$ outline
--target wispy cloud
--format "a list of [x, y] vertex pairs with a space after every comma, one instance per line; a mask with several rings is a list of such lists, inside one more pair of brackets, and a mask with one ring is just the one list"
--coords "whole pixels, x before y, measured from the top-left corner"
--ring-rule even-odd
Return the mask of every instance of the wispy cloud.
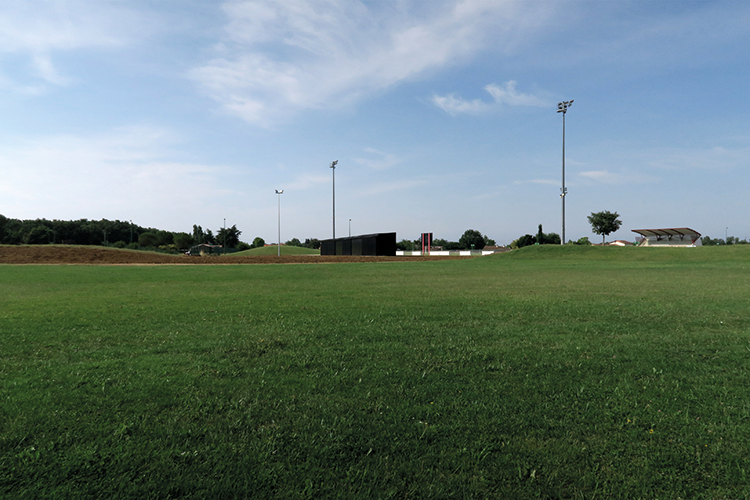
[[0, 184], [0, 193], [6, 215], [18, 217], [72, 217], [108, 217], [118, 214], [147, 213], [151, 211], [163, 212], [166, 207], [177, 212], [200, 201], [208, 201], [224, 192], [217, 187], [215, 178], [224, 168], [174, 160], [176, 139], [169, 131], [147, 127], [133, 127], [93, 136], [78, 136], [66, 135], [47, 137], [0, 148], [0, 169], [3, 173], [4, 182]]
[[498, 109], [504, 105], [513, 106], [531, 106], [542, 107], [550, 104], [540, 96], [518, 92], [516, 89], [517, 81], [510, 80], [502, 87], [492, 83], [483, 88], [492, 96], [493, 101], [489, 102], [478, 99], [468, 101], [451, 94], [443, 96], [437, 95], [433, 95], [432, 102], [447, 113], [453, 116], [461, 114], [478, 114], [487, 112]]
[[[223, 41], [216, 46], [216, 57], [205, 64], [190, 71], [190, 76], [227, 111], [249, 122], [264, 126], [273, 125], [302, 110], [346, 105], [370, 93], [471, 58], [489, 39], [507, 35], [526, 24], [522, 19], [533, 16], [523, 2], [516, 0], [489, 2], [478, 0], [456, 0], [428, 5], [421, 2], [367, 3], [351, 0], [260, 0], [251, 2], [233, 2], [225, 4], [224, 9], [228, 20]], [[500, 97], [509, 90], [498, 88]]]
[[411, 179], [396, 180], [389, 182], [374, 183], [366, 189], [362, 191], [362, 195], [380, 195], [392, 192], [405, 190], [430, 184], [435, 181], [427, 178], [415, 178]]
[[617, 185], [636, 184], [640, 184], [658, 181], [658, 177], [642, 173], [626, 172], [613, 172], [606, 170], [593, 170], [578, 172], [577, 176], [586, 180], [601, 184]]
[[4, 89], [27, 94], [40, 94], [44, 84], [67, 85], [73, 81], [71, 77], [63, 75], [54, 63], [53, 55], [60, 52], [84, 49], [101, 49], [107, 47], [121, 46], [137, 38], [135, 32], [142, 37], [149, 23], [146, 16], [139, 14], [134, 10], [111, 2], [95, 2], [84, 0], [28, 0], [4, 2], [0, 11], [0, 60], [10, 55], [27, 57], [29, 71], [25, 78], [35, 80], [33, 85], [15, 83], [18, 78], [25, 79], [20, 75], [0, 75], [0, 83]]
[[750, 165], [750, 148], [730, 148], [718, 146], [709, 148], [699, 149], [694, 148], [661, 150], [650, 153], [651, 157], [648, 161], [648, 165], [655, 168], [669, 170], [710, 170], [726, 172], [739, 168], [747, 169]]
[[364, 152], [370, 154], [370, 158], [353, 158], [353, 161], [359, 164], [375, 170], [386, 170], [400, 163], [401, 161], [396, 155], [380, 151], [369, 147], [364, 149]]
[[531, 179], [529, 180], [520, 180], [514, 181], [514, 184], [518, 185], [531, 183], [532, 184], [553, 185], [560, 186], [560, 180], [544, 179]]

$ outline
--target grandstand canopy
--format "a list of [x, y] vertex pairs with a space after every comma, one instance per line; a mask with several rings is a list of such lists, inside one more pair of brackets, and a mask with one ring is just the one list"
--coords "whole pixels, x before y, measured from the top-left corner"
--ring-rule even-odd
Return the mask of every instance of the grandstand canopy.
[[662, 228], [660, 229], [645, 229], [631, 230], [645, 237], [641, 243], [642, 246], [701, 246], [701, 233], [689, 228]]

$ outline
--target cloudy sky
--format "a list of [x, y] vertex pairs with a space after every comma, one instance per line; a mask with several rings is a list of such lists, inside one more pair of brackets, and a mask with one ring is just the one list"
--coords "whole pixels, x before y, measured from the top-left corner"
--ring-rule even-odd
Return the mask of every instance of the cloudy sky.
[[332, 160], [336, 160], [336, 235], [361, 234], [396, 231], [399, 239], [416, 239], [422, 231], [453, 241], [471, 227], [504, 244], [543, 225], [545, 232], [561, 232], [562, 116], [556, 112], [558, 101], [575, 100], [566, 116], [566, 239], [597, 238], [585, 219], [592, 211], [617, 211], [625, 224], [611, 239], [634, 239], [631, 229], [687, 226], [709, 236], [750, 238], [750, 2], [718, 1], [302, 0], [215, 1], [207, 0], [4, 0], [0, 9], [0, 213], [13, 219], [128, 219], [142, 226], [190, 232], [194, 223], [213, 230], [235, 223], [247, 242], [257, 236], [276, 242], [278, 206], [277, 189], [281, 189], [281, 240], [332, 237]]

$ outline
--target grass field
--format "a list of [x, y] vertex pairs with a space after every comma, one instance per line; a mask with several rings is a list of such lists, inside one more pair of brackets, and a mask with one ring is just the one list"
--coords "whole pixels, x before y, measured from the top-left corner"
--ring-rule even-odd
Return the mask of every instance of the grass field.
[[[289, 255], [320, 255], [320, 250], [293, 246], [282, 245], [280, 248], [280, 252], [282, 256]], [[256, 255], [278, 255], [279, 247], [275, 246], [267, 246], [263, 247], [255, 248], [232, 254], [235, 255], [247, 255], [251, 256]]]
[[750, 249], [744, 246], [686, 249], [540, 247], [462, 261], [360, 264], [221, 266], [0, 266], [0, 497], [13, 498], [690, 498], [733, 499], [750, 497]]

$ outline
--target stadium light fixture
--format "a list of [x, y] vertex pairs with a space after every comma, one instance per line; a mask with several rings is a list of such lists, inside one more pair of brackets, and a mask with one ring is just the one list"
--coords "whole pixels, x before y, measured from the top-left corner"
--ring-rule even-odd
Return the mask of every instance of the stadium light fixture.
[[332, 169], [333, 177], [333, 238], [335, 241], [335, 169], [338, 162], [338, 160], [331, 162], [330, 168]]
[[277, 255], [280, 256], [280, 240], [281, 242], [280, 233], [280, 197], [283, 193], [285, 191], [281, 190], [275, 190], [275, 192], [278, 196], [277, 195], [278, 201], [278, 239], [277, 248], [278, 252]]
[[561, 244], [565, 245], [565, 198], [567, 194], [567, 190], [565, 186], [565, 115], [568, 108], [573, 104], [573, 100], [568, 101], [563, 101], [558, 104], [557, 112], [563, 114], [563, 125], [562, 158], [562, 185], [560, 197], [562, 200], [562, 233]]

